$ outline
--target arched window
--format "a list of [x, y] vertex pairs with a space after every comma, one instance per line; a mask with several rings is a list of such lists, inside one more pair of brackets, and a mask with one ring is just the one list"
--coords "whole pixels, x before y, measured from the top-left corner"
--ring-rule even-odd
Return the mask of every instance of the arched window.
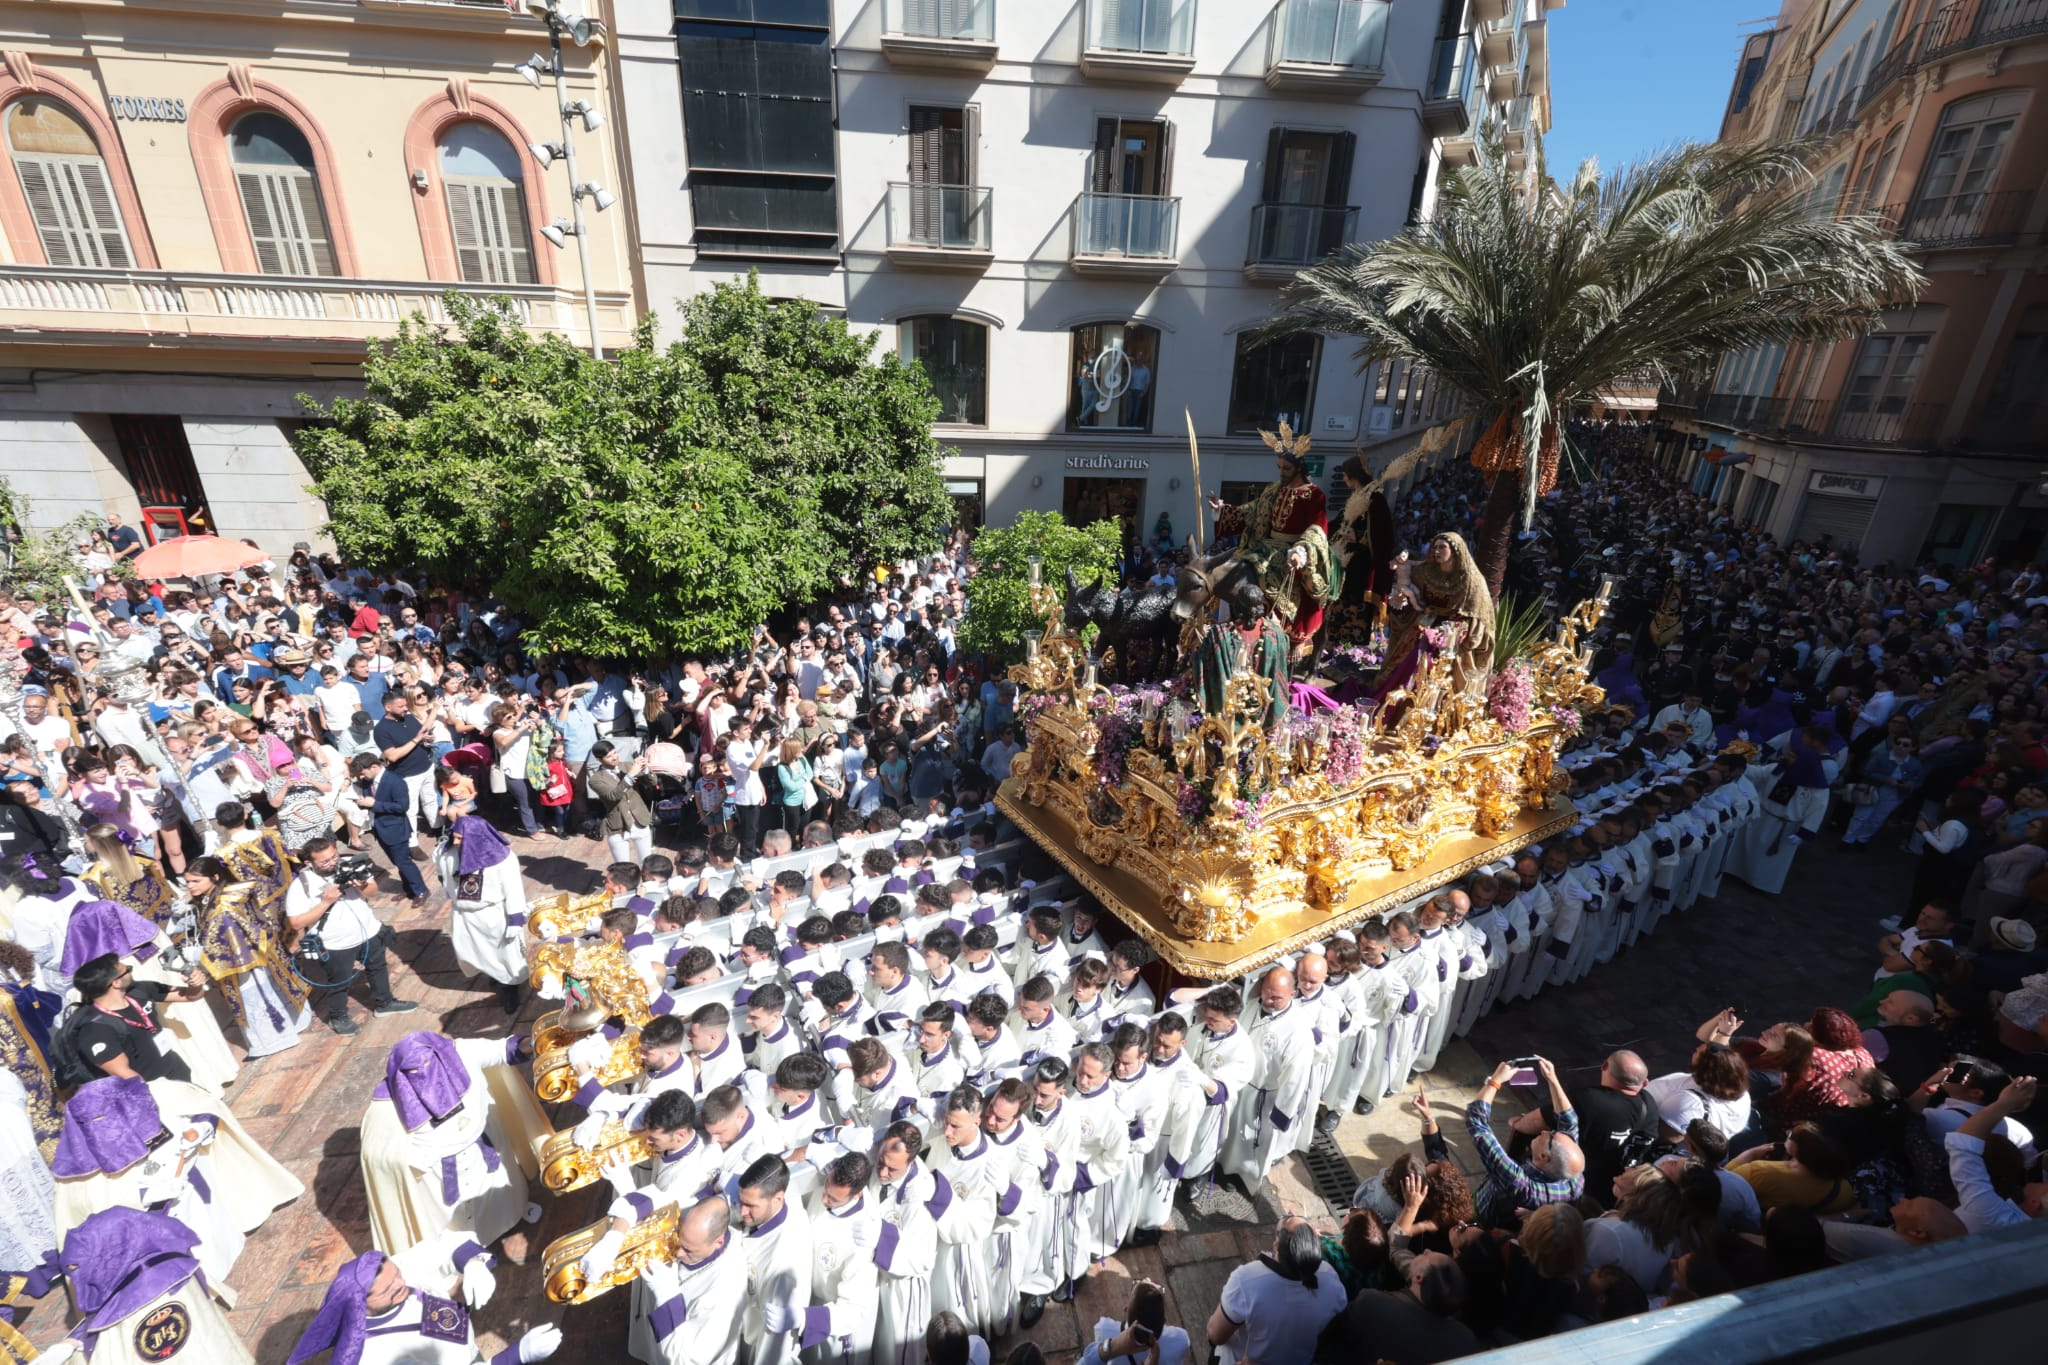
[[250, 112], [236, 121], [228, 135], [230, 158], [260, 273], [277, 275], [334, 276], [339, 274], [312, 152], [306, 137], [288, 119], [271, 112]]
[[987, 425], [988, 327], [975, 321], [939, 315], [907, 318], [900, 325], [901, 359], [922, 365], [941, 404], [939, 424], [981, 426]]
[[1078, 326], [1072, 330], [1072, 374], [1069, 390], [1068, 429], [1075, 430], [1150, 431], [1159, 359], [1159, 334], [1156, 328], [1136, 323], [1101, 323]]
[[1955, 233], [1974, 225], [1995, 189], [2011, 137], [2029, 99], [2026, 91], [2006, 91], [1959, 100], [1944, 109], [1935, 142], [1924, 164], [1921, 182], [1910, 219], [1924, 231]]
[[531, 284], [536, 280], [519, 155], [504, 136], [480, 122], [463, 122], [450, 127], [440, 138], [438, 156], [461, 277], [465, 282], [483, 284]]
[[71, 267], [128, 268], [135, 263], [104, 160], [87, 127], [64, 104], [39, 96], [28, 96], [6, 107], [5, 139], [48, 263]]

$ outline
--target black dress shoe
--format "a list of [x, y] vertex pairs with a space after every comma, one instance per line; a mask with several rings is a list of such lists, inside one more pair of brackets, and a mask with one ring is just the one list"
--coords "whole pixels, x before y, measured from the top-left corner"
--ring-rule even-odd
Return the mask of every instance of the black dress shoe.
[[1340, 1122], [1340, 1116], [1333, 1111], [1325, 1110], [1318, 1114], [1315, 1125], [1318, 1132], [1325, 1135], [1332, 1134], [1337, 1130]]
[[1163, 1230], [1157, 1227], [1136, 1229], [1123, 1244], [1125, 1248], [1132, 1249], [1155, 1246], [1162, 1240]]
[[1376, 1104], [1372, 1101], [1362, 1096], [1354, 1102], [1353, 1113], [1359, 1116], [1366, 1116], [1374, 1112]]
[[1025, 1294], [1021, 1297], [1018, 1324], [1020, 1328], [1028, 1329], [1036, 1325], [1045, 1312], [1047, 1300], [1043, 1295]]

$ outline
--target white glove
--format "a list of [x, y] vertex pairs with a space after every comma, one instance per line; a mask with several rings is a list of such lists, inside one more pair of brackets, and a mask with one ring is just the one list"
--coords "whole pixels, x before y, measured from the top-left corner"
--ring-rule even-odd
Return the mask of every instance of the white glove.
[[561, 1346], [563, 1337], [560, 1327], [551, 1323], [544, 1323], [531, 1329], [520, 1338], [517, 1344], [518, 1359], [521, 1365], [528, 1365], [551, 1358]]
[[578, 1039], [569, 1045], [566, 1055], [571, 1067], [581, 1074], [584, 1070], [595, 1071], [601, 1069], [610, 1059], [612, 1051], [612, 1041], [598, 1032]]
[[579, 1266], [587, 1280], [596, 1281], [605, 1275], [612, 1267], [623, 1245], [624, 1238], [622, 1233], [616, 1230], [607, 1230], [579, 1262]]
[[539, 983], [534, 987], [535, 993], [541, 999], [553, 1001], [562, 1000], [565, 996], [563, 981], [559, 975], [551, 973], [544, 975]]
[[576, 1145], [585, 1150], [591, 1150], [598, 1144], [609, 1120], [609, 1115], [600, 1109], [594, 1109], [587, 1117], [576, 1125], [572, 1135]]
[[605, 1168], [603, 1172], [605, 1178], [619, 1195], [624, 1196], [637, 1192], [638, 1187], [632, 1162], [621, 1160]]
[[473, 1310], [481, 1310], [495, 1293], [496, 1281], [486, 1255], [478, 1255], [471, 1258], [463, 1267], [461, 1273], [461, 1294], [466, 1304]]
[[765, 1333], [775, 1334], [790, 1331], [796, 1327], [799, 1318], [795, 1309], [790, 1303], [770, 1299], [763, 1302], [761, 1308], [763, 1329]]
[[664, 1302], [680, 1291], [681, 1274], [677, 1267], [659, 1258], [650, 1258], [642, 1267], [640, 1277], [658, 1302]]

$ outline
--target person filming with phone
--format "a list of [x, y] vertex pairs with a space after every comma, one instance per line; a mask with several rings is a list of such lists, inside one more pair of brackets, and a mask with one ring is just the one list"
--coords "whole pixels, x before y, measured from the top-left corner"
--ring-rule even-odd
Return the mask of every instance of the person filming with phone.
[[[1513, 1230], [1527, 1213], [1545, 1204], [1576, 1202], [1584, 1191], [1584, 1155], [1578, 1143], [1578, 1118], [1551, 1062], [1539, 1056], [1500, 1063], [1467, 1109], [1467, 1121], [1474, 1146], [1487, 1177], [1475, 1191], [1475, 1205], [1481, 1221], [1488, 1227]], [[1534, 1085], [1540, 1077], [1555, 1115], [1554, 1130], [1534, 1136], [1525, 1162], [1512, 1159], [1490, 1127], [1493, 1099], [1504, 1085]]]

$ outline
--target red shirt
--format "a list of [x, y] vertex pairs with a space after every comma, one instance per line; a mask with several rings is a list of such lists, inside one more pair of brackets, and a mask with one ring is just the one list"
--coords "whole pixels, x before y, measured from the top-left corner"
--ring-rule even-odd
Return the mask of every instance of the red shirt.
[[372, 607], [366, 605], [358, 609], [348, 629], [349, 636], [354, 639], [376, 634], [381, 624], [380, 614]]

